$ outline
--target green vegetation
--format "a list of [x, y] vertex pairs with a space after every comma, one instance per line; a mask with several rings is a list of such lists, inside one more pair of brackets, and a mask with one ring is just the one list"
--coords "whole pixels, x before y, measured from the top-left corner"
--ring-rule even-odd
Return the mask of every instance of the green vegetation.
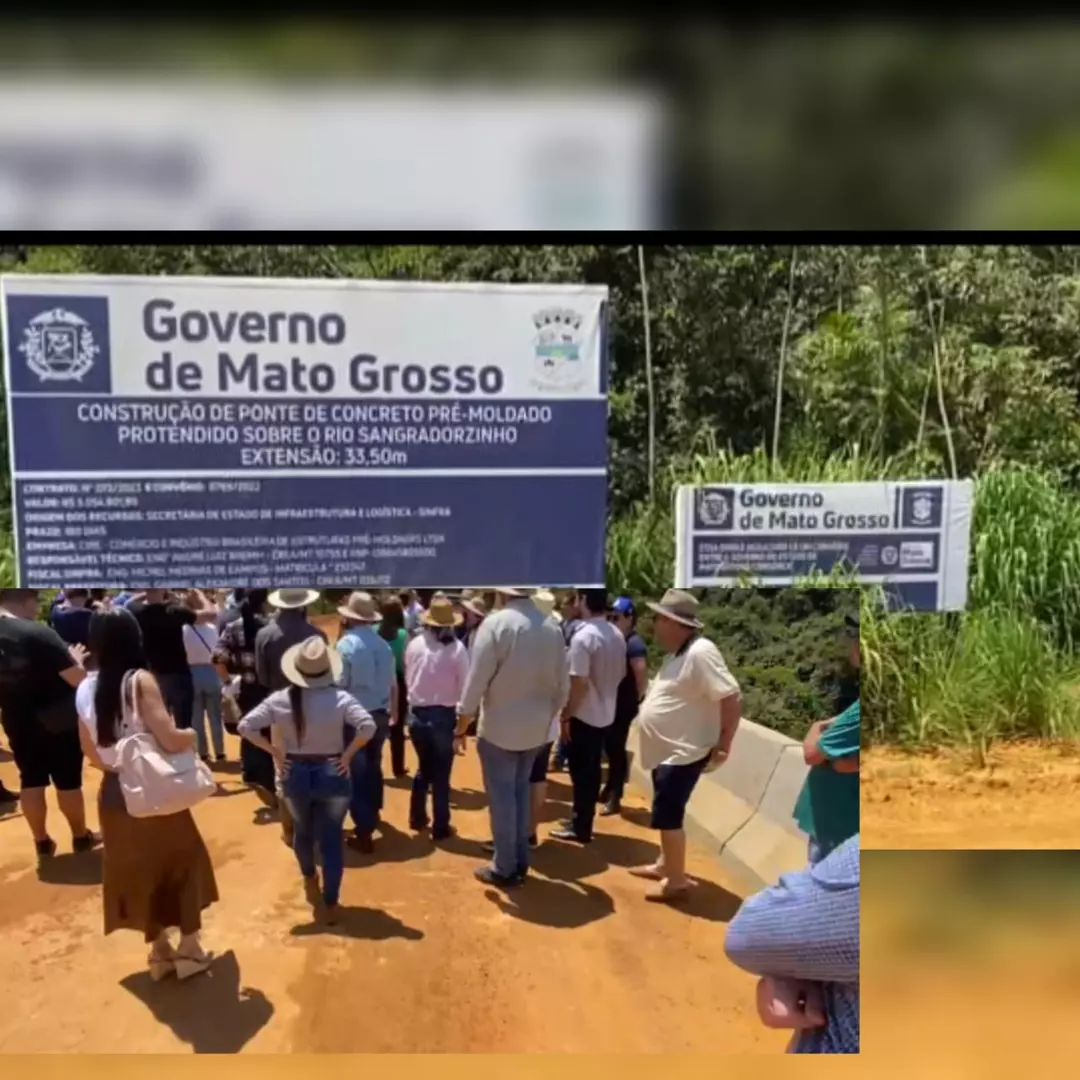
[[[0, 257], [1, 270], [607, 283], [612, 294], [609, 575], [611, 586], [640, 598], [659, 595], [672, 581], [671, 495], [678, 482], [974, 477], [977, 485], [969, 608], [962, 616], [883, 615], [864, 597], [864, 713], [870, 738], [915, 746], [957, 742], [983, 751], [997, 737], [1075, 738], [1080, 732], [1080, 674], [1074, 648], [1080, 637], [1080, 364], [1080, 248], [1065, 245], [815, 246], [654, 245], [644, 249], [654, 393], [649, 392], [638, 250], [627, 245], [489, 245], [452, 246], [148, 245], [34, 247]], [[705, 617], [747, 687], [747, 714], [793, 734], [849, 693], [836, 667], [833, 630], [839, 607], [816, 611], [817, 595], [794, 592], [708, 596]], [[655, 468], [650, 470], [649, 426], [655, 429]], [[806, 604], [805, 619], [790, 609]]]

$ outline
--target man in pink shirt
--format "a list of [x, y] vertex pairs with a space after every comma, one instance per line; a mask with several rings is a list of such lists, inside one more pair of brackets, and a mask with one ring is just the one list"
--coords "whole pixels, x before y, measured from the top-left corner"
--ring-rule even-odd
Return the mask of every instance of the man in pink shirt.
[[405, 676], [409, 706], [409, 732], [418, 760], [411, 791], [410, 827], [417, 832], [428, 827], [427, 796], [430, 788], [433, 806], [432, 839], [441, 840], [453, 835], [450, 825], [450, 777], [456, 749], [455, 731], [458, 706], [465, 686], [469, 662], [467, 650], [455, 633], [463, 620], [447, 597], [434, 597], [428, 610], [419, 617], [421, 632], [410, 641], [405, 651]]

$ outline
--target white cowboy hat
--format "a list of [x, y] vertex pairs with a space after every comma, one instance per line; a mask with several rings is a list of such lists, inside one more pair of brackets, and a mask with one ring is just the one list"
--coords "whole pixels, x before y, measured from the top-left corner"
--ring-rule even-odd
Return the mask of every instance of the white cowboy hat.
[[556, 605], [556, 598], [553, 592], [548, 589], [539, 589], [532, 596], [533, 601], [545, 616], [550, 616], [554, 614]]
[[702, 625], [697, 614], [699, 603], [690, 593], [675, 589], [669, 589], [664, 595], [659, 603], [648, 602], [647, 606], [655, 613], [668, 618], [685, 626], [695, 629], [701, 629]]
[[434, 597], [427, 611], [419, 616], [419, 621], [426, 626], [437, 629], [447, 629], [461, 625], [463, 618], [460, 613], [454, 611], [452, 602], [447, 597]]
[[348, 598], [345, 604], [338, 607], [337, 611], [340, 616], [347, 621], [365, 624], [373, 624], [381, 621], [381, 615], [375, 600], [369, 593], [362, 591], [354, 591]]
[[331, 650], [320, 636], [313, 636], [288, 649], [282, 656], [281, 665], [282, 672], [289, 681], [297, 686], [314, 689], [333, 686], [341, 676], [343, 668], [342, 656], [335, 650]]
[[271, 593], [268, 598], [268, 603], [273, 607], [280, 610], [294, 610], [308, 607], [319, 599], [320, 594], [318, 590], [301, 588], [282, 588]]

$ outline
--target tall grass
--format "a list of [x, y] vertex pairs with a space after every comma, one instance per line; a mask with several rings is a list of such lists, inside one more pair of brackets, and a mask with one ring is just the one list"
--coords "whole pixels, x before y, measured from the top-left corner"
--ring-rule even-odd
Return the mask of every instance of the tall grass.
[[[868, 594], [863, 629], [864, 658], [863, 687], [864, 714], [872, 738], [915, 747], [957, 742], [971, 746], [982, 757], [996, 738], [1080, 739], [1080, 666], [1075, 655], [1080, 636], [1080, 500], [1055, 477], [1027, 469], [999, 468], [976, 479], [968, 610], [959, 616], [926, 613], [886, 614]], [[672, 466], [665, 477], [663, 504], [639, 508], [612, 524], [608, 538], [608, 567], [612, 586], [654, 596], [670, 585], [675, 565], [671, 495], [678, 483], [845, 482], [926, 477], [927, 471], [916, 458], [880, 459], [853, 449], [847, 454], [822, 455], [809, 448], [774, 464], [764, 451], [738, 456], [707, 445]]]

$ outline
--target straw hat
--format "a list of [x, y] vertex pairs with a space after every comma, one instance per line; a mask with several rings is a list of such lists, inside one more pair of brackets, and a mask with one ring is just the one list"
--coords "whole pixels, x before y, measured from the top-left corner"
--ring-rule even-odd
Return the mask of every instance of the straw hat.
[[268, 603], [273, 607], [280, 610], [290, 610], [307, 608], [318, 600], [320, 594], [317, 590], [301, 588], [282, 588], [271, 593], [268, 598]]
[[369, 593], [361, 591], [354, 591], [350, 595], [346, 603], [337, 609], [339, 615], [347, 621], [366, 624], [377, 623], [381, 621], [381, 616], [374, 598]]
[[656, 614], [661, 615], [690, 628], [699, 629], [703, 626], [697, 615], [698, 607], [698, 601], [687, 592], [675, 589], [669, 589], [664, 595], [659, 603], [648, 602], [647, 606]]
[[459, 613], [454, 611], [452, 602], [447, 597], [434, 597], [427, 611], [420, 615], [419, 620], [426, 626], [438, 629], [447, 629], [461, 625], [463, 618]]
[[539, 589], [533, 595], [532, 600], [545, 616], [550, 616], [554, 614], [556, 605], [556, 598], [553, 592], [548, 589]]
[[484, 619], [488, 613], [486, 604], [482, 597], [478, 595], [462, 601], [462, 606], [467, 610], [479, 618]]
[[308, 688], [319, 688], [333, 686], [341, 676], [343, 668], [343, 662], [340, 654], [335, 650], [331, 650], [320, 636], [313, 636], [288, 649], [282, 656], [281, 665], [282, 672], [289, 681], [298, 686]]

